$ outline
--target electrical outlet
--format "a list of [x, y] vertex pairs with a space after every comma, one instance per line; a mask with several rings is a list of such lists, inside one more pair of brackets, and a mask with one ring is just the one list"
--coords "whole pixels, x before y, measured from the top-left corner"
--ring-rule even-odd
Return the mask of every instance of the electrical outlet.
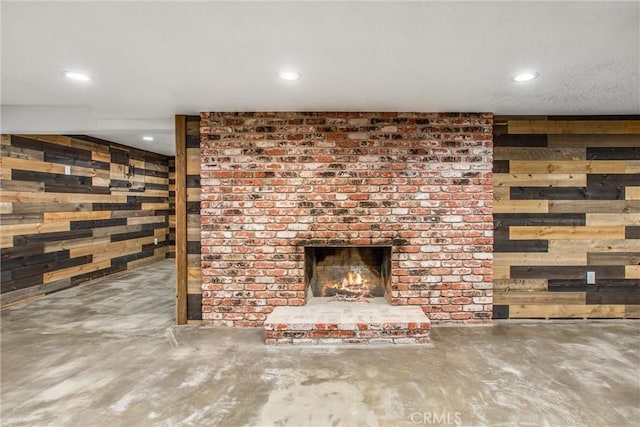
[[595, 272], [591, 271], [588, 271], [586, 274], [586, 281], [588, 285], [592, 285], [596, 284], [596, 281]]
[[158, 245], [158, 238], [154, 238], [154, 245]]
[[69, 165], [65, 165], [64, 168], [65, 175], [71, 175], [71, 166]]

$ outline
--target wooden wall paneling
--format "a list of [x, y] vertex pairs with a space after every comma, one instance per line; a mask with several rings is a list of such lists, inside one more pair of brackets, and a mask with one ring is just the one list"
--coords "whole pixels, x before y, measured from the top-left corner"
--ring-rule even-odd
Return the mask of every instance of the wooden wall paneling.
[[186, 197], [187, 227], [187, 318], [189, 323], [199, 323], [202, 319], [202, 305], [201, 250], [201, 240], [200, 231], [201, 227], [200, 206], [200, 167], [201, 163], [200, 146], [200, 116], [187, 116], [186, 143], [186, 181], [187, 193]]
[[[639, 317], [640, 289], [640, 148], [640, 117], [613, 118], [509, 117], [497, 116], [494, 138], [494, 156], [499, 165], [494, 170], [494, 318], [613, 318]], [[596, 272], [596, 285], [586, 285], [586, 271]]]
[[[168, 231], [168, 157], [81, 135], [2, 135], [2, 176], [0, 198], [0, 213], [2, 292], [1, 297], [3, 306], [58, 290], [119, 271], [132, 268], [143, 262], [154, 262], [165, 257]], [[112, 153], [131, 159], [137, 167], [139, 180], [146, 181], [154, 188], [154, 193], [111, 192], [109, 188], [113, 163]], [[143, 231], [145, 235], [130, 235]]]

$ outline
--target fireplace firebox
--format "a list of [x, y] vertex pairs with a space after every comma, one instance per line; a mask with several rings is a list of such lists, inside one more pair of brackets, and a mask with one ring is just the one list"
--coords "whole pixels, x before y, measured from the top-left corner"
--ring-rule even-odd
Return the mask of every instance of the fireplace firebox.
[[305, 272], [307, 288], [307, 297], [334, 297], [347, 300], [367, 298], [384, 297], [389, 295], [391, 262], [391, 247], [305, 247]]

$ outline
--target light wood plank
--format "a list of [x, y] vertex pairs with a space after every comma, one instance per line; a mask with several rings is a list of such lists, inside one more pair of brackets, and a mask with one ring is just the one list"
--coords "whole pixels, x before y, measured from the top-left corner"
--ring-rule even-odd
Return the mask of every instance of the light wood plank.
[[626, 305], [625, 308], [625, 317], [629, 319], [636, 319], [640, 318], [640, 305]]
[[103, 261], [86, 264], [81, 265], [58, 270], [52, 272], [44, 273], [43, 278], [43, 283], [45, 284], [59, 280], [64, 278], [76, 276], [103, 269], [111, 267], [111, 259], [103, 260]]
[[551, 304], [555, 305], [564, 304], [586, 304], [586, 292], [506, 292], [504, 293], [494, 293], [493, 300], [493, 304]]
[[493, 260], [493, 266], [574, 266], [587, 265], [587, 253], [579, 253], [563, 252], [559, 253], [529, 252], [513, 252], [511, 253], [494, 253]]
[[558, 304], [554, 305], [538, 304], [515, 304], [509, 306], [509, 317], [512, 318], [621, 318], [625, 316], [625, 305], [593, 305], [571, 304]]
[[496, 200], [494, 203], [494, 213], [548, 213], [549, 209], [549, 202], [546, 200]]
[[201, 286], [202, 282], [202, 277], [201, 270], [200, 266], [195, 267], [191, 266], [187, 268], [188, 282], [188, 291], [186, 292], [193, 294], [202, 292]]
[[139, 217], [133, 217], [127, 218], [127, 225], [149, 224], [154, 223], [160, 223], [165, 221], [165, 216], [141, 216]]
[[8, 202], [0, 202], [0, 214], [10, 214], [12, 213], [13, 205], [12, 203]]
[[640, 239], [627, 239], [611, 240], [605, 239], [601, 240], [591, 239], [586, 240], [548, 240], [548, 248], [549, 252], [576, 252], [580, 251], [589, 252], [632, 252], [636, 251], [640, 252]]
[[510, 277], [510, 267], [508, 266], [495, 266], [494, 264], [493, 271], [493, 276], [494, 280], [509, 279]]
[[625, 189], [625, 199], [628, 200], [640, 200], [640, 186], [636, 187], [637, 186], [627, 186]]
[[638, 173], [640, 170], [640, 160], [599, 160], [577, 161], [524, 161], [514, 160], [510, 162], [510, 173], [517, 174], [580, 174], [584, 173], [597, 174], [619, 174]]
[[603, 120], [553, 120], [549, 121], [541, 120], [510, 120], [508, 123], [508, 133], [511, 134], [629, 134], [636, 133], [633, 121]]
[[187, 163], [186, 167], [187, 175], [199, 175], [201, 167], [201, 156], [199, 148], [190, 148], [186, 150], [187, 154]]
[[494, 160], [586, 160], [586, 150], [583, 148], [559, 148], [537, 147], [494, 147]]
[[92, 151], [91, 155], [91, 159], [94, 161], [98, 161], [108, 163], [112, 162], [111, 161], [111, 156], [109, 152]]
[[141, 206], [142, 210], [169, 210], [169, 204], [168, 202], [166, 203], [142, 203]]
[[9, 236], [24, 235], [57, 232], [70, 231], [70, 224], [67, 220], [66, 222], [52, 222], [36, 223], [0, 225], [0, 233], [4, 236]]
[[54, 144], [63, 146], [70, 147], [72, 142], [70, 137], [59, 135], [30, 134], [18, 134], [16, 135], [25, 138]]
[[625, 239], [625, 226], [596, 226], [592, 227], [588, 226], [511, 226], [509, 229], [509, 235], [511, 240], [529, 240], [533, 239], [544, 240], [548, 239], [571, 240], [608, 239]]
[[127, 194], [98, 194], [76, 193], [51, 193], [47, 192], [37, 193], [26, 193], [10, 191], [0, 193], [0, 201], [4, 202], [23, 203], [57, 203], [55, 204], [66, 203], [126, 203], [127, 199]]
[[94, 245], [106, 244], [110, 242], [110, 237], [90, 237], [88, 238], [72, 239], [46, 243], [44, 247], [44, 252], [46, 253], [55, 252], [63, 250], [71, 250], [75, 248], [86, 247]]
[[494, 187], [493, 191], [493, 195], [494, 201], [500, 201], [509, 200], [510, 198], [510, 189], [507, 187]]
[[533, 292], [537, 291], [540, 292], [548, 290], [548, 283], [547, 279], [494, 279], [493, 285], [494, 295], [500, 292], [508, 292], [512, 291], [519, 292]]
[[629, 265], [625, 266], [625, 278], [628, 279], [640, 279], [640, 265]]
[[44, 222], [52, 222], [78, 220], [92, 220], [107, 219], [111, 218], [111, 211], [80, 211], [76, 212], [44, 212]]
[[[65, 175], [65, 168], [67, 165], [57, 163], [53, 163], [35, 160], [10, 157], [2, 157], [0, 160], [0, 165], [4, 168], [16, 169], [30, 171]], [[77, 166], [71, 166], [71, 175], [92, 177], [97, 176], [103, 176], [104, 171], [98, 169], [88, 168]]]
[[586, 216], [586, 226], [600, 226], [615, 225], [636, 226], [640, 225], [640, 213], [588, 213]]
[[626, 200], [552, 200], [548, 201], [549, 213], [615, 213], [640, 212], [640, 199], [636, 201]]
[[201, 189], [199, 188], [187, 188], [186, 192], [187, 194], [187, 201], [200, 201]]
[[548, 135], [548, 147], [551, 148], [563, 147], [567, 148], [602, 147], [636, 147], [640, 146], [640, 135]]
[[505, 186], [550, 187], [583, 187], [587, 186], [587, 174], [512, 174], [510, 173], [506, 174], [498, 173], [493, 175], [494, 185], [498, 187]]

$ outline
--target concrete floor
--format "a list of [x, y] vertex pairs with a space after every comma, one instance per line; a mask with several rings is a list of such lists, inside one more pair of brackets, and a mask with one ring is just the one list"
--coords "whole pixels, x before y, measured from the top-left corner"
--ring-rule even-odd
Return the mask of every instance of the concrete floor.
[[494, 327], [433, 327], [433, 344], [427, 346], [275, 347], [262, 345], [262, 329], [240, 330], [174, 326], [173, 262], [166, 261], [110, 279], [87, 284], [1, 311], [1, 418], [3, 426], [330, 426], [409, 426], [414, 425], [517, 426], [640, 426], [640, 321], [599, 321], [496, 322]]

